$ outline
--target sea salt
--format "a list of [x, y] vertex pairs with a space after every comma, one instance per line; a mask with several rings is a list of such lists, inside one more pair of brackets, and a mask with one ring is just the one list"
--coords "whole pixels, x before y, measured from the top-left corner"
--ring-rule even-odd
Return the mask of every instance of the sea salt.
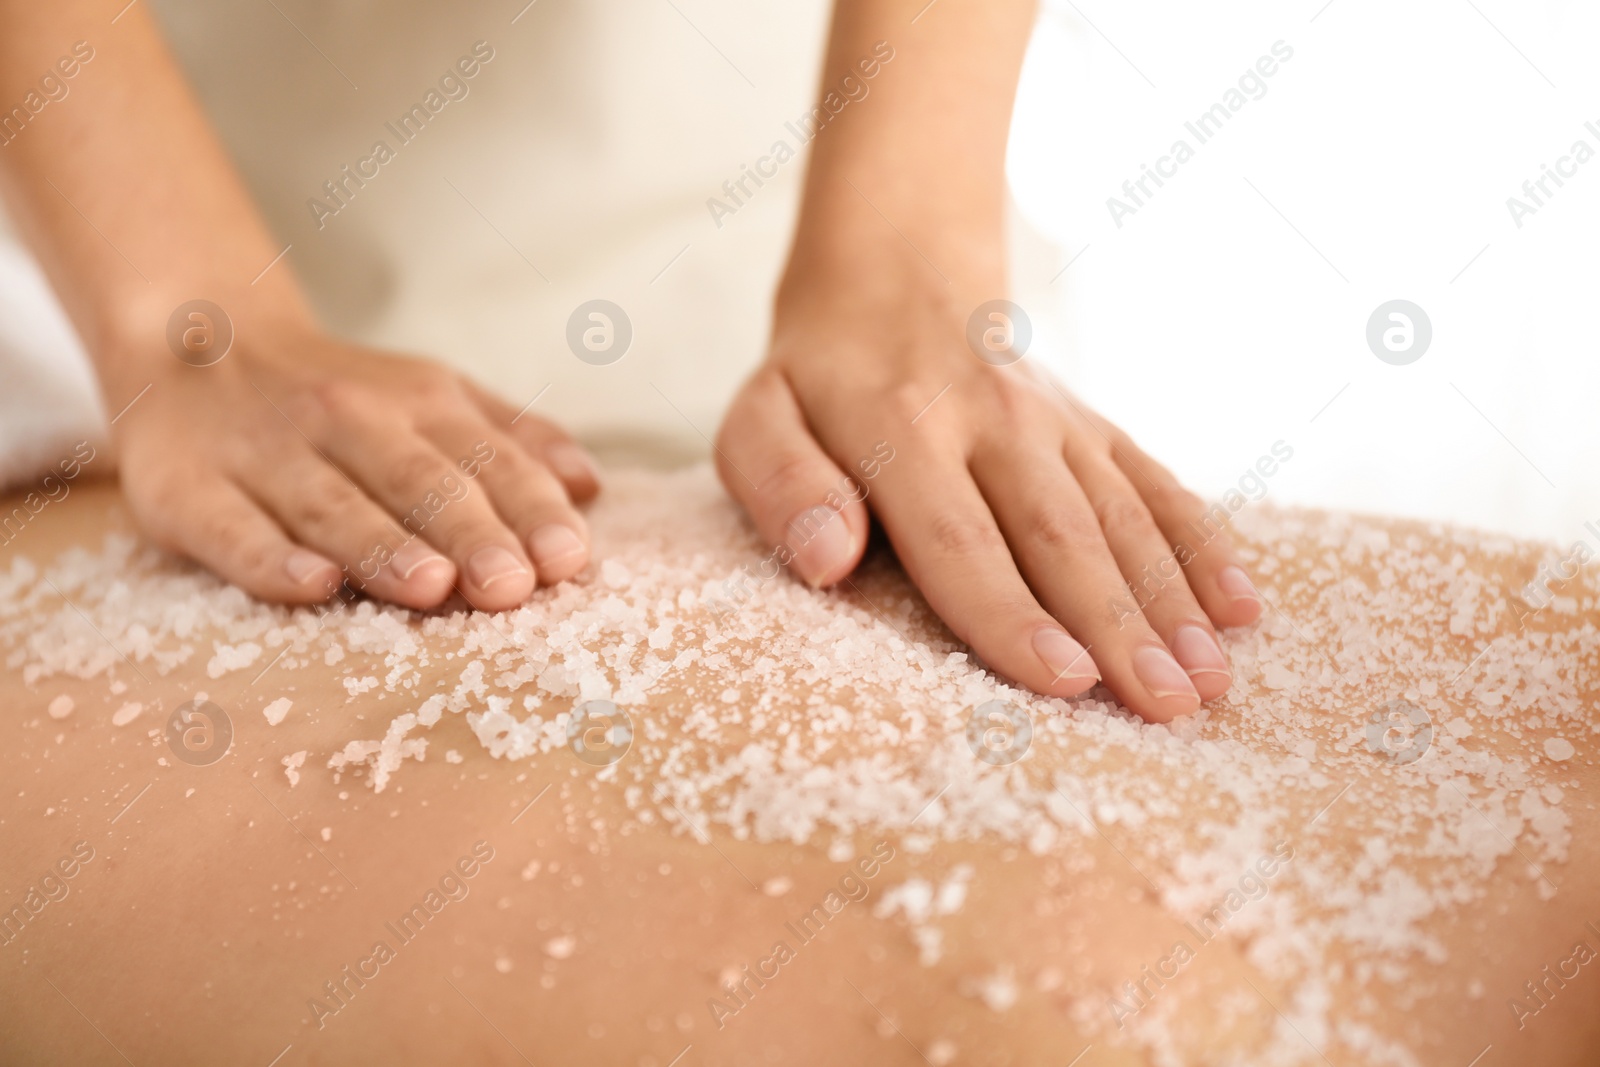
[[300, 778], [299, 768], [303, 766], [308, 754], [307, 750], [301, 750], [282, 758], [281, 762], [285, 769], [285, 773], [291, 788], [298, 785]]
[[273, 700], [263, 708], [263, 713], [269, 725], [275, 726], [281, 723], [292, 706], [292, 701], [286, 697]]
[[1546, 755], [1551, 759], [1557, 761], [1565, 761], [1571, 758], [1575, 753], [1575, 747], [1570, 741], [1560, 737], [1553, 737], [1545, 740], [1543, 747]]
[[[874, 553], [840, 590], [816, 591], [784, 574], [754, 582], [770, 552], [705, 467], [673, 474], [617, 472], [589, 513], [598, 567], [497, 616], [461, 610], [420, 615], [365, 600], [331, 616], [267, 606], [122, 534], [40, 566], [0, 568], [0, 634], [9, 667], [34, 686], [62, 677], [126, 692], [124, 654], [150, 679], [172, 676], [183, 684], [276, 661], [272, 680], [343, 663], [338, 683], [355, 702], [325, 766], [373, 793], [397, 788], [459, 714], [487, 754], [450, 787], [531, 771], [574, 776], [563, 817], [600, 834], [679, 833], [687, 848], [718, 836], [821, 850], [840, 867], [864, 862], [880, 841], [919, 859], [915, 874], [896, 859], [873, 881], [870, 911], [930, 966], [944, 959], [950, 917], [969, 912], [987, 880], [1016, 877], [1008, 865], [948, 863], [946, 849], [981, 840], [1088, 894], [1040, 921], [1070, 934], [1097, 920], [1091, 889], [1142, 871], [1133, 888], [1176, 924], [1206, 912], [1278, 841], [1295, 848], [1265, 898], [1239, 914], [1227, 935], [1277, 991], [1297, 1028], [1354, 1062], [1419, 1062], [1430, 1053], [1378, 1006], [1398, 990], [1423, 988], [1447, 962], [1436, 932], [1462, 906], [1486, 899], [1508, 874], [1563, 863], [1574, 834], [1573, 739], [1595, 734], [1579, 688], [1600, 671], [1594, 568], [1562, 587], [1578, 609], [1546, 611], [1522, 629], [1508, 599], [1538, 568], [1543, 548], [1472, 531], [1250, 505], [1230, 527], [1273, 609], [1254, 625], [1221, 634], [1237, 676], [1229, 694], [1171, 725], [1143, 724], [1098, 688], [1076, 700], [1041, 699], [988, 672], [941, 624], [886, 555]], [[973, 707], [998, 698], [1024, 710], [1034, 729], [1026, 759], [1002, 768], [974, 760], [965, 731]], [[632, 745], [615, 764], [578, 766], [567, 733], [576, 704], [613, 701], [633, 722]], [[1368, 745], [1371, 714], [1400, 700], [1433, 726], [1424, 758], [1400, 764]], [[961, 985], [995, 1012], [1012, 1009], [1019, 987], [999, 947]], [[1047, 976], [1052, 998], [1081, 1005], [1100, 995], [1097, 976], [1064, 961]], [[1158, 1061], [1175, 1045], [1155, 1006], [1123, 1035]], [[1373, 998], [1335, 1001], [1327, 978], [1336, 960]], [[570, 958], [578, 938], [564, 934], [543, 943], [548, 960]], [[1304, 1043], [1288, 1029], [1277, 1060], [1304, 1059]], [[291, 787], [308, 761], [303, 750], [281, 758]], [[520, 876], [531, 881], [547, 869], [529, 860]], [[611, 798], [591, 812], [583, 790]], [[1242, 1049], [1239, 1062], [1274, 1062]]]

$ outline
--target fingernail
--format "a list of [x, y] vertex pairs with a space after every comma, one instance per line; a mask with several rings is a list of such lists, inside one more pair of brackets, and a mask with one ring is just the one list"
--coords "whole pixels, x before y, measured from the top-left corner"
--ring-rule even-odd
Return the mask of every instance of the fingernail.
[[587, 451], [575, 443], [564, 441], [552, 444], [545, 449], [546, 461], [559, 477], [566, 481], [599, 480], [599, 469], [597, 463]]
[[1033, 638], [1033, 647], [1037, 654], [1054, 676], [1054, 682], [1068, 681], [1097, 680], [1101, 677], [1086, 650], [1063, 630], [1047, 626], [1037, 630]]
[[479, 549], [468, 558], [466, 568], [469, 580], [479, 589], [487, 589], [495, 583], [508, 578], [529, 574], [528, 568], [522, 560], [505, 548], [497, 545], [490, 545]]
[[1261, 599], [1246, 572], [1238, 565], [1231, 565], [1219, 571], [1216, 580], [1219, 589], [1233, 601], [1248, 599], [1260, 603]]
[[1189, 623], [1180, 626], [1175, 633], [1171, 645], [1173, 654], [1191, 678], [1199, 674], [1216, 673], [1231, 677], [1231, 671], [1220, 645], [1208, 631], [1197, 624]]
[[285, 560], [285, 569], [291, 580], [298, 585], [308, 584], [318, 577], [325, 575], [328, 571], [337, 569], [334, 563], [321, 555], [304, 548], [296, 546]]
[[1198, 694], [1185, 671], [1164, 647], [1146, 646], [1134, 651], [1132, 658], [1134, 672], [1142, 684], [1156, 697], [1179, 696], [1198, 699]]
[[391, 569], [402, 582], [409, 581], [416, 575], [421, 568], [442, 564], [449, 567], [449, 560], [420, 542], [413, 542], [404, 546], [394, 555], [389, 564]]
[[787, 526], [789, 536], [788, 545], [794, 552], [793, 565], [812, 587], [817, 588], [841, 579], [854, 553], [854, 539], [843, 513], [818, 504], [796, 515]]
[[568, 526], [558, 523], [548, 523], [536, 529], [529, 537], [529, 547], [535, 566], [541, 570], [559, 570], [558, 564], [564, 561], [571, 562], [570, 557], [585, 555], [587, 550], [581, 538]]

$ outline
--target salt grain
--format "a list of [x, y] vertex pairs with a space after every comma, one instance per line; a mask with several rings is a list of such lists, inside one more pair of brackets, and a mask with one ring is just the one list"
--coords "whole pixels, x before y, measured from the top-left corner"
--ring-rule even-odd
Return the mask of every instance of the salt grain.
[[1565, 761], [1571, 758], [1575, 753], [1575, 748], [1572, 743], [1561, 737], [1553, 737], [1545, 740], [1543, 747], [1546, 754], [1550, 759], [1557, 761]]

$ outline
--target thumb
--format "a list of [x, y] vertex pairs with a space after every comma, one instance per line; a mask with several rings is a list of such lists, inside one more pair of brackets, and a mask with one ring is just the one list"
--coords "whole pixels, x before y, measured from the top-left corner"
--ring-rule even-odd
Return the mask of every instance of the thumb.
[[867, 542], [869, 519], [861, 487], [834, 463], [813, 436], [796, 399], [780, 371], [765, 367], [743, 387], [731, 406], [715, 445], [718, 472], [725, 487], [747, 512], [766, 541], [775, 546], [777, 561], [792, 568], [813, 587], [829, 586], [845, 578], [859, 562]]

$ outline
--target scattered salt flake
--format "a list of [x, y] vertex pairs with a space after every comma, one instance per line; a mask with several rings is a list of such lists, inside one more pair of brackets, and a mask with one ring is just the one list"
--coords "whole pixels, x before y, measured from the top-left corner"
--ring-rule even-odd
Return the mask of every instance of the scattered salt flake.
[[576, 947], [576, 938], [571, 935], [564, 935], [548, 940], [542, 948], [546, 955], [557, 960], [564, 960], [572, 956]]
[[292, 706], [292, 702], [289, 698], [283, 697], [272, 701], [263, 708], [263, 712], [269, 725], [275, 726], [281, 723]]
[[144, 706], [141, 702], [126, 702], [113, 714], [111, 722], [114, 726], [123, 727], [133, 722], [143, 712]]
[[326, 842], [330, 841], [332, 836], [332, 831], [331, 827], [323, 827], [320, 831], [320, 835], [323, 841]]
[[762, 892], [769, 897], [780, 897], [788, 893], [793, 888], [793, 879], [787, 876], [776, 876], [766, 880], [762, 885]]
[[600, 570], [600, 576], [602, 583], [612, 590], [625, 590], [633, 581], [633, 574], [626, 565], [612, 558], [607, 558], [602, 564]]
[[186, 790], [184, 795], [186, 799], [193, 796], [196, 791], [194, 787], [191, 787]]
[[498, 973], [505, 974], [510, 972], [513, 968], [513, 963], [511, 959], [502, 955], [496, 958], [494, 964], [495, 969]]
[[538, 860], [532, 860], [522, 869], [520, 877], [524, 881], [532, 881], [538, 874], [541, 868], [541, 862]]
[[946, 1038], [939, 1038], [929, 1045], [926, 1052], [926, 1058], [933, 1067], [945, 1067], [955, 1061], [958, 1052], [957, 1047], [952, 1041]]
[[1575, 747], [1570, 741], [1560, 737], [1554, 737], [1544, 740], [1544, 751], [1549, 758], [1558, 762], [1570, 759], [1575, 753]]
[[994, 973], [963, 983], [963, 991], [982, 1000], [993, 1012], [1003, 1013], [1015, 1005], [1019, 997], [1019, 991], [1012, 969], [1007, 966], [1002, 966]]
[[447, 763], [454, 764], [459, 764], [464, 762], [464, 758], [456, 749], [447, 749], [443, 757]]
[[71, 696], [63, 694], [54, 698], [50, 703], [47, 710], [49, 717], [56, 720], [61, 720], [71, 715], [75, 707], [75, 703]]
[[297, 785], [300, 779], [299, 769], [304, 763], [308, 754], [307, 750], [301, 750], [283, 758], [281, 762], [285, 768], [285, 773], [289, 781], [291, 788]]
[[1260, 677], [1261, 684], [1268, 689], [1281, 690], [1290, 688], [1300, 684], [1300, 678], [1291, 670], [1277, 662], [1270, 662], [1265, 665]]
[[377, 687], [379, 683], [378, 679], [372, 675], [358, 679], [351, 677], [343, 680], [343, 686], [352, 697], [363, 694]]
[[255, 663], [262, 653], [262, 647], [254, 642], [245, 641], [237, 645], [229, 645], [218, 642], [213, 642], [215, 653], [207, 665], [207, 673], [210, 678], [216, 679], [229, 672], [246, 668]]

